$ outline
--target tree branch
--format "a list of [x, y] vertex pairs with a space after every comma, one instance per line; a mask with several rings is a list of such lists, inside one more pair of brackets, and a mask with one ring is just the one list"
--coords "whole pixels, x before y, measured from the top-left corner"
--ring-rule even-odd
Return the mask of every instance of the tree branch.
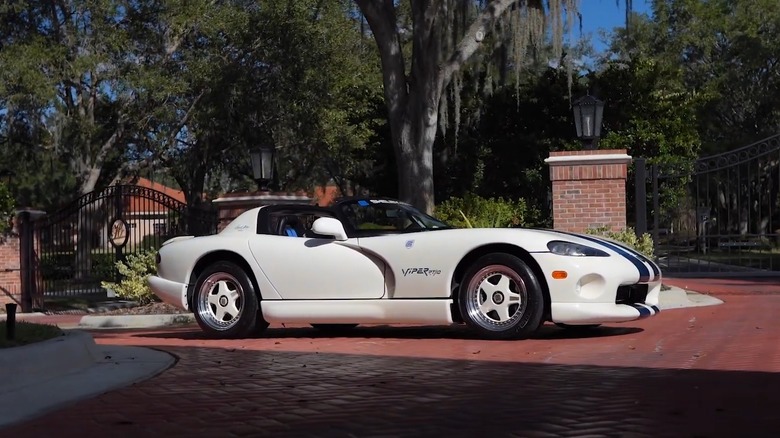
[[[195, 30], [197, 26], [197, 22], [195, 22], [189, 28], [185, 29], [178, 35], [173, 35], [173, 31], [169, 32], [167, 30], [164, 34], [165, 42], [165, 60], [170, 59], [172, 56], [178, 49], [181, 44], [189, 33]], [[214, 6], [217, 2], [217, 0], [212, 0], [209, 4], [209, 6]]]
[[400, 115], [404, 110], [407, 99], [407, 81], [405, 70], [403, 54], [401, 48], [393, 0], [356, 0], [370, 26], [379, 50], [382, 67], [385, 100], [387, 105], [390, 121], [401, 121]]
[[116, 144], [122, 136], [124, 132], [124, 121], [119, 119], [117, 127], [108, 140], [104, 142], [99, 151], [94, 162], [91, 166], [85, 163], [83, 167], [88, 174], [86, 180], [82, 182], [80, 189], [81, 189], [81, 194], [85, 194], [93, 190], [96, 186], [102, 170], [105, 159], [109, 152]]
[[174, 143], [178, 134], [188, 122], [195, 110], [199, 102], [205, 93], [206, 90], [202, 90], [195, 98], [191, 103], [188, 109], [183, 117], [179, 121], [175, 129], [170, 132], [169, 135], [167, 144], [170, 145]]

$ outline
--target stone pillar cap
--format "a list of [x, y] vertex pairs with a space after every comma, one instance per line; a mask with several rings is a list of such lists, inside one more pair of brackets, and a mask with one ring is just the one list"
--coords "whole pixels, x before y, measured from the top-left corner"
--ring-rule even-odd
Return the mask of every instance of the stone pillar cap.
[[576, 155], [559, 155], [551, 156], [543, 161], [551, 166], [562, 165], [572, 166], [573, 165], [587, 165], [610, 164], [627, 164], [632, 161], [632, 157], [625, 153], [608, 153], [610, 154]]

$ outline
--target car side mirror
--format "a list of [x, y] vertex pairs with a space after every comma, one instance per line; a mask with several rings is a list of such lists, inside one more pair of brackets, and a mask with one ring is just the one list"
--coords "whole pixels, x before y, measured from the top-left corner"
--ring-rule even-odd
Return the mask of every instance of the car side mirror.
[[342, 224], [340, 221], [334, 218], [326, 217], [321, 217], [313, 222], [311, 230], [315, 233], [328, 236], [332, 236], [337, 240], [342, 241], [346, 241], [348, 237]]

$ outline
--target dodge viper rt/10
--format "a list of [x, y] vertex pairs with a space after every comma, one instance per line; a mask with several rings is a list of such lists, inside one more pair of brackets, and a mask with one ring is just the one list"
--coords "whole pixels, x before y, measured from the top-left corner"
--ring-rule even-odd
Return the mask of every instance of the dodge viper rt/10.
[[271, 323], [301, 323], [324, 329], [345, 329], [361, 324], [442, 324], [465, 323], [481, 337], [489, 339], [516, 339], [530, 337], [546, 320], [568, 328], [630, 321], [657, 314], [662, 275], [657, 265], [643, 255], [616, 242], [591, 236], [541, 229], [510, 228], [496, 229], [456, 229], [402, 202], [380, 198], [342, 198], [327, 208], [308, 205], [270, 205], [245, 211], [215, 236], [181, 236], [166, 241], [157, 254], [157, 274], [148, 278], [152, 291], [165, 302], [193, 312], [198, 325], [209, 335], [228, 338], [245, 337], [264, 329]]

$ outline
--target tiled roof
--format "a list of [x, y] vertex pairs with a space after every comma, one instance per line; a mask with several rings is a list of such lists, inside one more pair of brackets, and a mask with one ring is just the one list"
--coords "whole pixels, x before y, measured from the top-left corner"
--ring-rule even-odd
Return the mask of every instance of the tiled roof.
[[[181, 203], [185, 203], [186, 199], [183, 191], [169, 187], [157, 182], [152, 181], [146, 178], [139, 178], [132, 183], [138, 186], [148, 188], [162, 193]], [[128, 202], [127, 208], [129, 213], [155, 212], [159, 213], [167, 210], [167, 208], [152, 200], [139, 197], [132, 197]]]

